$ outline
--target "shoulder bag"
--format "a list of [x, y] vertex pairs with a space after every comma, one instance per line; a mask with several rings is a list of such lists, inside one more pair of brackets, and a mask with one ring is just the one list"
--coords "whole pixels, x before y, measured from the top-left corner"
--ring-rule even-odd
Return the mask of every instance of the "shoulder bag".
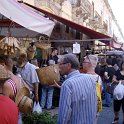
[[96, 89], [97, 101], [97, 112], [101, 112], [102, 110], [102, 105], [101, 92], [101, 87], [99, 83], [98, 84], [99, 75], [98, 78], [96, 82]]
[[115, 87], [119, 84], [117, 82], [113, 81], [112, 83], [108, 84], [106, 90], [109, 94], [113, 95], [113, 94]]

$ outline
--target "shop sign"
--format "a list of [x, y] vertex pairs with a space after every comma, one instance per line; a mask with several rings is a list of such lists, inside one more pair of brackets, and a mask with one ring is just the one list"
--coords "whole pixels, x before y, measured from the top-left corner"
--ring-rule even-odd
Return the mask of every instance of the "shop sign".
[[80, 44], [78, 44], [77, 41], [74, 45], [73, 43], [73, 53], [78, 54], [81, 52], [80, 48]]

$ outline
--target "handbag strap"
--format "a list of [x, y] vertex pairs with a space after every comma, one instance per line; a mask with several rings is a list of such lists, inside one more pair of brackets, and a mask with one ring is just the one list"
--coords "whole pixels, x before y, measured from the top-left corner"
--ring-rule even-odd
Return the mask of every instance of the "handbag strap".
[[96, 83], [97, 82], [98, 84], [99, 76], [100, 75], [98, 75]]
[[108, 85], [110, 86], [115, 82], [113, 81]]

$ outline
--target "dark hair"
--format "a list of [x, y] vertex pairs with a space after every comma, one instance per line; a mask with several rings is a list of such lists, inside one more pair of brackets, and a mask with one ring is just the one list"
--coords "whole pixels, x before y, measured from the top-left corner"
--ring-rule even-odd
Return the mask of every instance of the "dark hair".
[[65, 53], [64, 51], [62, 55], [68, 54], [68, 52], [66, 50]]
[[5, 65], [8, 65], [10, 61], [9, 62], [10, 56], [6, 55], [0, 55], [0, 63], [5, 63]]
[[118, 64], [117, 59], [118, 58], [113, 58], [112, 61], [112, 66], [115, 66], [113, 65]]
[[79, 65], [80, 65], [77, 57], [75, 56], [77, 55], [71, 54], [65, 54], [63, 59], [63, 63], [70, 63], [73, 70], [74, 69], [79, 69]]
[[121, 64], [120, 69], [122, 72], [122, 65], [124, 64], [124, 60]]
[[108, 65], [112, 65], [112, 59], [111, 58], [107, 58], [106, 61], [106, 62]]
[[34, 42], [32, 42], [29, 44], [33, 47], [34, 46]]
[[16, 76], [17, 72], [17, 67], [14, 65], [12, 69], [13, 74], [15, 74]]
[[8, 69], [12, 71], [13, 63], [13, 62], [12, 58], [8, 55], [1, 55], [0, 58], [0, 62], [1, 64], [5, 64], [6, 65]]
[[117, 58], [123, 58], [122, 55], [118, 55], [120, 56], [117, 56]]

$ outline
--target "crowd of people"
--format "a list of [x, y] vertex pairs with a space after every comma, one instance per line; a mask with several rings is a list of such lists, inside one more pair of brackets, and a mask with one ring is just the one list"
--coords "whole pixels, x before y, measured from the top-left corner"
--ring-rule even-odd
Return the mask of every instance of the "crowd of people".
[[[124, 83], [124, 74], [123, 72], [124, 68], [124, 64], [123, 57], [121, 56], [117, 56], [112, 58], [110, 57], [109, 56], [106, 60], [106, 58], [102, 58], [101, 60], [101, 64], [97, 65], [96, 71], [101, 77], [102, 78], [103, 90], [102, 94], [105, 99], [105, 104], [102, 105], [105, 107], [110, 107], [112, 104], [112, 94], [108, 93], [107, 88], [112, 82], [118, 84], [120, 80], [123, 85]], [[112, 124], [117, 124], [119, 120], [119, 112], [121, 108], [122, 105], [123, 117], [123, 121], [124, 119], [124, 96], [121, 100], [113, 99], [114, 100], [113, 105], [114, 105], [113, 109], [114, 107], [114, 112], [115, 116], [113, 121]], [[124, 121], [123, 122], [124, 124]]]
[[[107, 86], [113, 81], [117, 83], [121, 80], [122, 84], [124, 84], [124, 64], [122, 56], [115, 57], [111, 58], [112, 57], [106, 57], [98, 58], [98, 56], [90, 54], [85, 56], [81, 64], [76, 55], [69, 53], [65, 53], [59, 58], [57, 54], [57, 49], [53, 49], [46, 62], [42, 66], [42, 67], [51, 65], [58, 64], [61, 77], [61, 83], [54, 81], [52, 85], [41, 86], [39, 89], [39, 79], [37, 74], [36, 69], [40, 68], [37, 63], [32, 63], [31, 59], [29, 62], [26, 53], [21, 53], [15, 63], [10, 56], [2, 55], [0, 57], [0, 105], [2, 109], [0, 112], [0, 121], [3, 124], [22, 124], [22, 117], [24, 112], [31, 111], [33, 101], [34, 102], [39, 102], [43, 110], [44, 109], [55, 109], [52, 103], [53, 99], [54, 87], [60, 88], [60, 94], [58, 114], [58, 119], [57, 124], [96, 124], [99, 117], [100, 112], [98, 110], [98, 103], [96, 87], [96, 83], [98, 82], [100, 89], [100, 93], [103, 99], [105, 99], [105, 104], [102, 105], [105, 107], [110, 107], [112, 104], [112, 98], [111, 94], [107, 92]], [[119, 112], [122, 105], [123, 115], [124, 117], [124, 97], [120, 100], [114, 100], [114, 111], [115, 117], [113, 117], [113, 124], [117, 124], [119, 119]], [[39, 90], [41, 91], [40, 99], [38, 94]], [[25, 111], [22, 111], [24, 106], [26, 107]], [[24, 99], [23, 106], [20, 105]], [[25, 102], [28, 98], [29, 102]], [[83, 65], [81, 69], [80, 64]], [[124, 124], [124, 119], [122, 123]]]

